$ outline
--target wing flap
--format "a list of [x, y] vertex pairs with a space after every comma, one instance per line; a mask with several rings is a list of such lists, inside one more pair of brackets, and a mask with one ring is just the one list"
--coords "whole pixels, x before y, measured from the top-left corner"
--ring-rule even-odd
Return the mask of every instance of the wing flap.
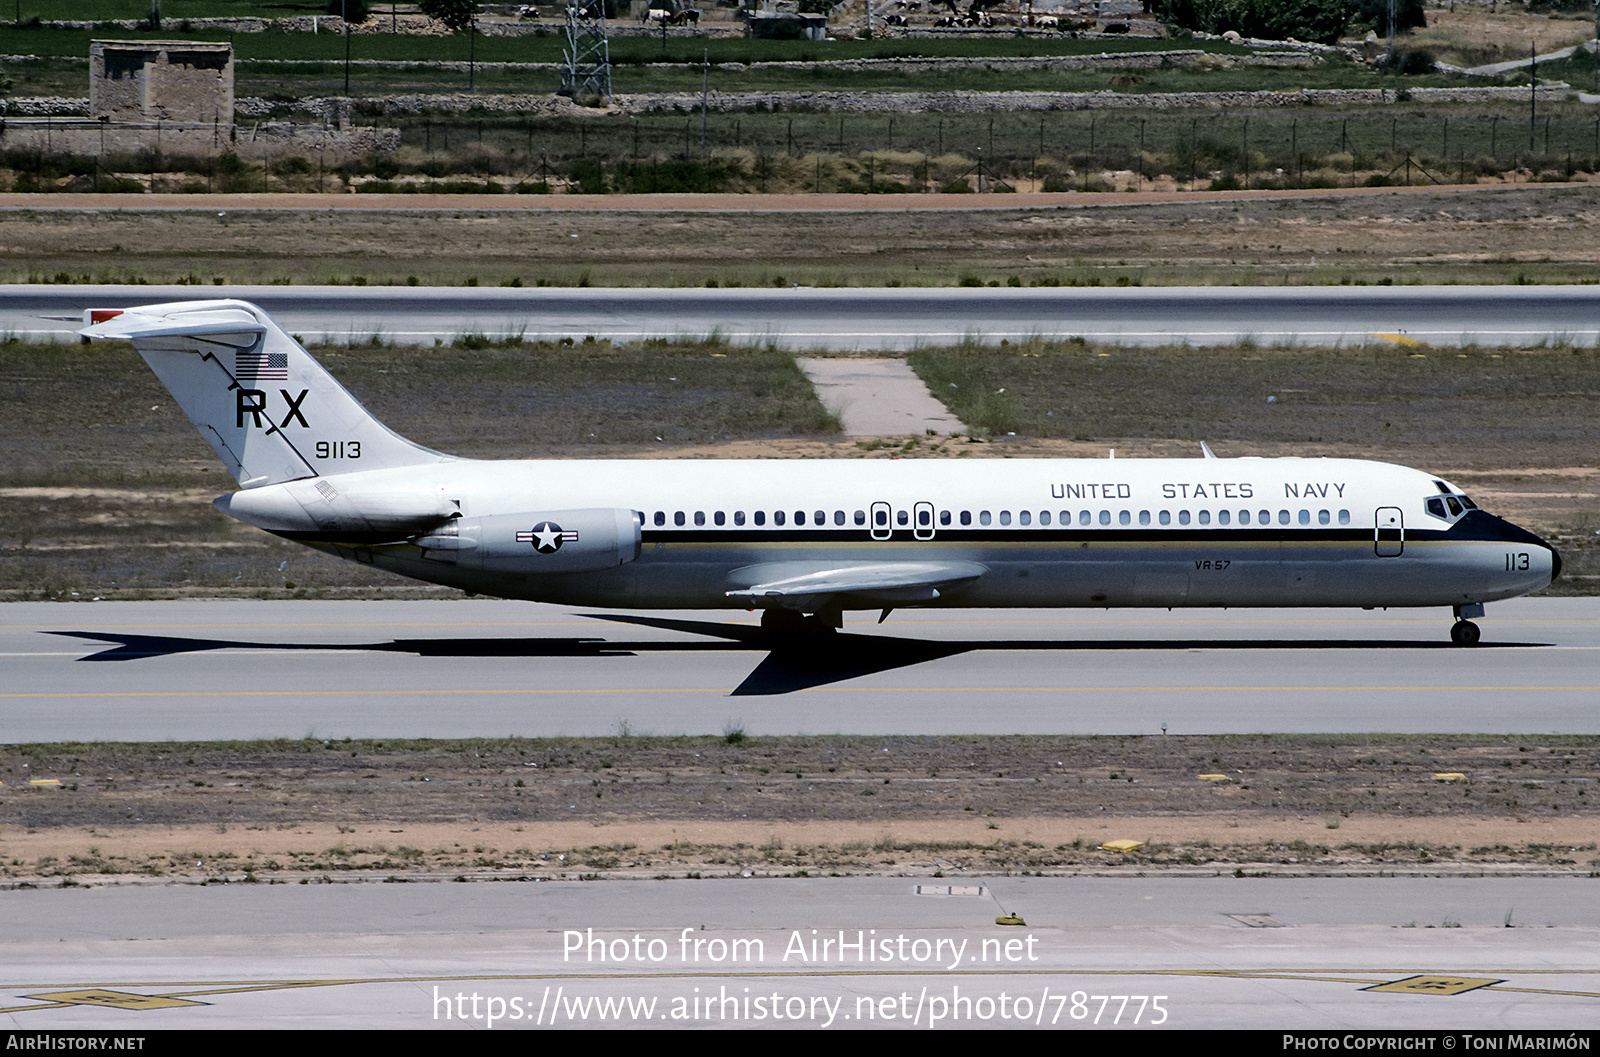
[[726, 597], [766, 608], [812, 608], [836, 601], [868, 607], [891, 604], [899, 605], [934, 601], [951, 589], [976, 580], [988, 570], [984, 566], [970, 562], [882, 562], [823, 567], [801, 563], [778, 563], [748, 567], [735, 571], [735, 579], [758, 580], [747, 587], [726, 591]]

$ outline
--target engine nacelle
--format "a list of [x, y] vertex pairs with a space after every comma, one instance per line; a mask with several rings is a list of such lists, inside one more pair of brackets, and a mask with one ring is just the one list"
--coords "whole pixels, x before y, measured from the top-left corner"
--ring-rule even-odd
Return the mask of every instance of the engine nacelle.
[[492, 515], [454, 519], [440, 530], [414, 539], [427, 558], [468, 568], [538, 575], [597, 571], [612, 568], [638, 558], [642, 548], [642, 522], [635, 512], [626, 509], [602, 508]]
[[364, 533], [381, 537], [387, 535], [397, 540], [442, 524], [459, 512], [459, 505], [445, 497], [442, 487], [410, 485], [391, 474], [357, 475], [306, 478], [232, 493], [214, 500], [215, 508], [232, 517], [268, 531], [295, 534], [322, 533]]

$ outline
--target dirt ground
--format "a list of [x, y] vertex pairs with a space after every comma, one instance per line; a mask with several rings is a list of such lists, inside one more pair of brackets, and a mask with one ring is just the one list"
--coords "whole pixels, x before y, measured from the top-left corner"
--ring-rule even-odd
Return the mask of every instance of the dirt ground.
[[423, 196], [222, 196], [133, 196], [0, 196], [0, 281], [266, 284], [279, 283], [657, 286], [694, 285], [954, 285], [959, 282], [1098, 284], [1258, 284], [1600, 282], [1600, 184], [1484, 185], [1475, 187], [1363, 188], [1350, 192], [1280, 192], [922, 196], [458, 196], [434, 200]]
[[[0, 876], [14, 884], [181, 878], [273, 881], [357, 877], [545, 877], [875, 874], [1217, 872], [1256, 874], [1594, 872], [1600, 869], [1596, 777], [1600, 742], [1593, 738], [1452, 736], [1289, 737], [746, 738], [732, 731], [724, 738], [619, 738], [428, 743], [317, 740], [246, 745], [11, 746], [0, 749]], [[1129, 852], [1101, 848], [1115, 839], [1141, 843]]]

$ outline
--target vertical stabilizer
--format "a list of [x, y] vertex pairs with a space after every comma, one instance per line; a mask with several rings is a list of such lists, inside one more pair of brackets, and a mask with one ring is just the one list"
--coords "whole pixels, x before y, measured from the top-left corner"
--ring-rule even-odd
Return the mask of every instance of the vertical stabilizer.
[[449, 457], [411, 443], [380, 424], [295, 341], [255, 305], [235, 300], [212, 300], [142, 306], [123, 310], [87, 310], [84, 338], [130, 340], [243, 488], [307, 478], [440, 462]]

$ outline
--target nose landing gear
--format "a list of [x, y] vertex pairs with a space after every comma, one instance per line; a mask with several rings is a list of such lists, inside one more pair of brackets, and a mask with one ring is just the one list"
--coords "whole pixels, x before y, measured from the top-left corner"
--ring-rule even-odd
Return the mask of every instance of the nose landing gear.
[[1484, 614], [1484, 606], [1480, 603], [1453, 607], [1453, 612], [1457, 619], [1450, 629], [1451, 642], [1457, 646], [1477, 646], [1482, 635], [1479, 627], [1468, 618], [1481, 618]]

